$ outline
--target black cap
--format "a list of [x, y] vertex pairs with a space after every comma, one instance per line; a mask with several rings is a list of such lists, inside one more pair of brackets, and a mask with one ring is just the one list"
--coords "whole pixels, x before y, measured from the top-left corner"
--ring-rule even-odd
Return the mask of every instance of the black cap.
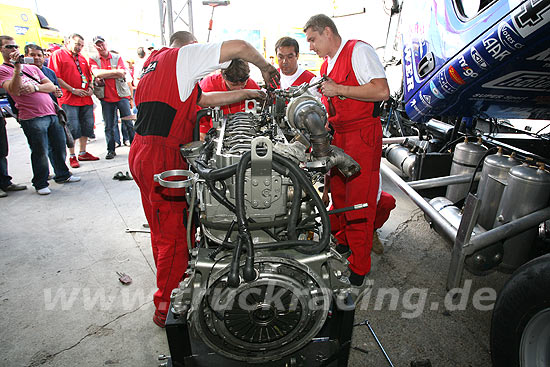
[[96, 44], [98, 41], [105, 42], [105, 39], [101, 36], [95, 36], [93, 39], [93, 44]]

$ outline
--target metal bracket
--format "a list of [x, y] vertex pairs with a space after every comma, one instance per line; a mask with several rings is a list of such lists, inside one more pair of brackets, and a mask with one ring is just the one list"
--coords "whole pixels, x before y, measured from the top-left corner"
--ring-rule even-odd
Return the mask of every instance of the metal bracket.
[[[169, 170], [163, 172], [159, 174], [154, 174], [154, 181], [159, 183], [161, 186], [169, 188], [186, 188], [192, 186], [196, 179], [196, 175], [192, 172], [188, 170]], [[165, 180], [170, 177], [181, 177], [179, 176], [189, 177], [189, 179], [174, 181]]]
[[470, 241], [472, 233], [477, 221], [481, 204], [481, 200], [471, 193], [469, 193], [466, 199], [463, 216], [456, 236], [451, 256], [451, 260], [448, 273], [447, 282], [447, 290], [457, 288], [460, 284], [464, 268], [464, 263], [466, 255], [464, 249]]
[[[269, 208], [272, 202], [280, 196], [281, 192], [281, 180], [277, 177], [272, 180], [272, 161], [273, 147], [271, 141], [266, 137], [255, 137], [251, 143], [251, 175], [249, 184], [250, 190], [250, 202], [253, 209], [262, 209]], [[265, 148], [265, 154], [260, 156], [257, 150], [260, 147]]]

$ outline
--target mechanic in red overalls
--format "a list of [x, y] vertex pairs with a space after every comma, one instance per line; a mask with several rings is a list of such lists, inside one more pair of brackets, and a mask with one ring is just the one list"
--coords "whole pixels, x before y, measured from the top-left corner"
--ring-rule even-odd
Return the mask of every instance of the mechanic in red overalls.
[[340, 147], [361, 165], [360, 173], [350, 178], [346, 178], [335, 169], [330, 172], [330, 188], [335, 209], [367, 202], [368, 208], [345, 212], [337, 216], [341, 230], [338, 237], [351, 249], [349, 282], [354, 286], [361, 286], [371, 267], [371, 252], [379, 186], [379, 172], [382, 142], [382, 132], [380, 119], [373, 116], [374, 102], [389, 99], [389, 89], [382, 64], [371, 46], [361, 41], [353, 40], [345, 41], [341, 38], [333, 21], [325, 15], [319, 14], [310, 18], [304, 27], [305, 34], [312, 50], [325, 60], [321, 67], [321, 75], [327, 74], [330, 79], [321, 84], [322, 100], [329, 114], [329, 122], [335, 131], [332, 144]]
[[281, 73], [281, 89], [286, 89], [292, 86], [298, 86], [304, 83], [309, 83], [315, 76], [314, 74], [298, 65], [299, 51], [299, 45], [297, 41], [290, 37], [283, 37], [277, 41], [275, 45], [275, 50], [280, 73]]
[[170, 47], [161, 49], [152, 53], [144, 65], [142, 77], [136, 91], [135, 99], [138, 110], [137, 120], [135, 125], [136, 135], [130, 149], [129, 162], [131, 172], [140, 189], [143, 207], [150, 227], [154, 261], [157, 269], [157, 290], [154, 295], [155, 313], [153, 320], [158, 326], [164, 326], [170, 302], [171, 291], [178, 286], [184, 275], [188, 260], [188, 250], [186, 240], [185, 220], [187, 207], [183, 190], [169, 189], [161, 186], [153, 181], [153, 175], [167, 170], [188, 168], [180, 153], [180, 145], [190, 142], [196, 118], [197, 104], [204, 106], [218, 106], [232, 103], [245, 99], [258, 99], [265, 98], [265, 92], [258, 90], [242, 90], [220, 93], [202, 93], [197, 84], [201, 78], [220, 68], [226, 67], [232, 59], [239, 58], [251, 62], [261, 70], [267, 85], [278, 83], [279, 73], [251, 45], [244, 41], [237, 40], [199, 45], [191, 33], [179, 31], [173, 34], [170, 39]]
[[[234, 59], [226, 69], [222, 69], [219, 73], [212, 74], [203, 79], [199, 84], [200, 87], [203, 92], [230, 91], [244, 89], [260, 89], [257, 83], [250, 78], [250, 69], [248, 63], [239, 59]], [[224, 115], [228, 114], [232, 114], [245, 111], [245, 100], [220, 107]], [[200, 120], [200, 126], [201, 140], [203, 140], [205, 135], [212, 127], [212, 122], [211, 117], [206, 116]]]

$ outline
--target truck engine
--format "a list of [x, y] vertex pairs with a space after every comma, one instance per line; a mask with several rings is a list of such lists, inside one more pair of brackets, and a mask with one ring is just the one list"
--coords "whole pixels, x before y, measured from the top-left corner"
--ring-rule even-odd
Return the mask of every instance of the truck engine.
[[360, 171], [357, 163], [340, 149], [330, 145], [330, 136], [325, 129], [326, 113], [322, 104], [308, 92], [309, 84], [289, 89], [271, 91], [266, 102], [247, 101], [246, 111], [227, 115], [216, 110], [211, 112], [213, 126], [203, 141], [195, 141], [181, 147], [181, 152], [189, 165], [189, 169], [163, 172], [155, 176], [155, 180], [164, 186], [186, 190], [189, 212], [188, 227], [189, 265], [185, 278], [172, 293], [171, 306], [166, 325], [172, 365], [206, 366], [218, 362], [227, 367], [262, 363], [271, 366], [294, 366], [347, 365], [354, 310], [354, 294], [346, 276], [347, 260], [334, 250], [335, 244], [330, 232], [329, 214], [315, 186], [329, 169], [336, 167], [347, 177]]

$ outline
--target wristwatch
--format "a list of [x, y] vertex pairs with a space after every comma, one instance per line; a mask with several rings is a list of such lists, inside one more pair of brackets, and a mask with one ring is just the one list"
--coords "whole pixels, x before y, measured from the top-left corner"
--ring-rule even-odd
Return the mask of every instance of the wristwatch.
[[75, 89], [73, 86], [71, 91], [74, 95]]
[[38, 85], [34, 84], [34, 86], [33, 84], [35, 92], [39, 92], [39, 88]]

